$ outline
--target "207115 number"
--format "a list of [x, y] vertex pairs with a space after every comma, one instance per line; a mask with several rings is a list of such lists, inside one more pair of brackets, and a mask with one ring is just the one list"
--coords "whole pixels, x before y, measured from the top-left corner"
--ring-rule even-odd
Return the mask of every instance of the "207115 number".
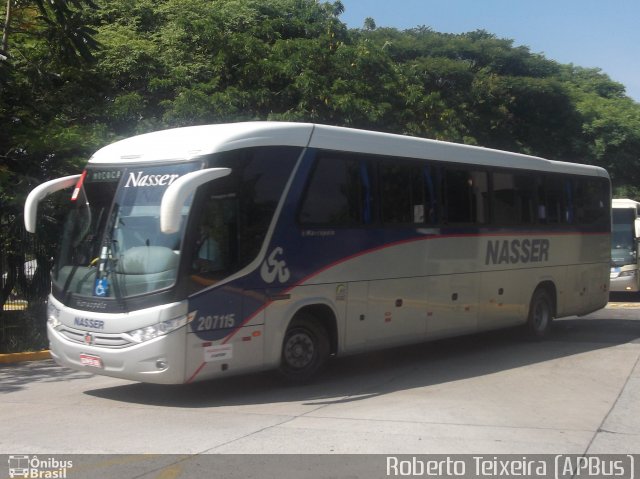
[[215, 315], [203, 316], [197, 319], [197, 331], [203, 331], [217, 329], [221, 329], [232, 328], [235, 324], [235, 313], [230, 313], [223, 315]]

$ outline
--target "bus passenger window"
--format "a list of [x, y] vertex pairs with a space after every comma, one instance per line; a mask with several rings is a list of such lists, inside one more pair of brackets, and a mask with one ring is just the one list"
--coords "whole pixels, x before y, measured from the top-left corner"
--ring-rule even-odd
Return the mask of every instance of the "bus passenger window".
[[425, 192], [424, 177], [421, 165], [391, 159], [380, 162], [380, 182], [381, 200], [382, 222], [388, 224], [425, 224]]
[[218, 197], [211, 195], [205, 203], [203, 212], [197, 229], [198, 233], [196, 241], [195, 255], [192, 267], [194, 272], [206, 275], [224, 271], [232, 264], [237, 262], [237, 200], [233, 197]]
[[493, 173], [492, 208], [493, 218], [493, 222], [497, 224], [531, 224], [536, 222], [536, 214], [542, 214], [538, 208], [536, 181], [535, 177], [518, 174], [499, 172], [501, 173]]
[[488, 210], [488, 181], [486, 172], [471, 171], [455, 168], [447, 168], [445, 172], [444, 187], [445, 215], [444, 219], [446, 223], [475, 223], [482, 224], [486, 223], [486, 214]]
[[609, 208], [609, 191], [608, 181], [603, 179], [583, 178], [574, 180], [575, 190], [576, 222], [583, 224], [593, 224], [604, 225], [608, 224]]
[[544, 217], [540, 219], [549, 224], [566, 223], [568, 218], [567, 209], [567, 199], [565, 195], [564, 183], [561, 177], [553, 176], [545, 176], [542, 187], [542, 195], [544, 203]]
[[366, 162], [353, 158], [326, 156], [318, 159], [302, 202], [299, 218], [302, 223], [313, 225], [350, 226], [370, 223], [373, 219], [371, 189], [371, 183]]
[[423, 167], [422, 173], [424, 178], [426, 198], [425, 199], [425, 215], [426, 223], [433, 226], [439, 222], [439, 192], [438, 187], [440, 183], [440, 172], [441, 168], [437, 168], [431, 165], [427, 165]]
[[575, 223], [575, 205], [573, 183], [571, 179], [566, 178], [563, 183], [564, 189], [565, 201], [566, 201], [565, 205], [564, 218], [566, 223], [571, 224]]

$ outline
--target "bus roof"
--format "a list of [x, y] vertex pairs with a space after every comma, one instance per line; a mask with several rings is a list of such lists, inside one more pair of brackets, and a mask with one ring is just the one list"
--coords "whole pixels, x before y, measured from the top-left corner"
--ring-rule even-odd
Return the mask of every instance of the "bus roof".
[[242, 122], [234, 123], [177, 128], [139, 135], [110, 144], [97, 151], [88, 162], [93, 165], [109, 165], [161, 161], [186, 161], [204, 155], [246, 147], [283, 145], [288, 146], [311, 147], [324, 149], [470, 164], [608, 177], [607, 171], [599, 167], [549, 160], [537, 157], [480, 147], [414, 137], [332, 126], [304, 123], [272, 122]]
[[615, 208], [638, 208], [640, 205], [640, 203], [636, 201], [629, 199], [613, 199], [612, 202], [612, 207]]

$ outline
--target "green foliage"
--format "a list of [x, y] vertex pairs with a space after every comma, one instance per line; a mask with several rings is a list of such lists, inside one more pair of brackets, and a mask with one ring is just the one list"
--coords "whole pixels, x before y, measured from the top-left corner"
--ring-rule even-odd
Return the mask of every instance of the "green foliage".
[[[44, 338], [44, 324], [30, 322], [37, 308], [43, 305], [48, 289], [48, 273], [59, 235], [57, 224], [58, 211], [49, 204], [42, 205], [40, 221], [41, 247], [31, 249], [27, 256], [27, 243], [22, 223], [22, 210], [27, 193], [43, 180], [81, 169], [91, 151], [108, 140], [107, 130], [93, 113], [102, 102], [97, 91], [102, 81], [92, 72], [93, 54], [98, 45], [92, 36], [97, 32], [86, 20], [85, 15], [89, 13], [92, 3], [86, 0], [21, 0], [3, 4], [11, 6], [11, 21], [3, 32], [5, 59], [0, 60], [0, 169], [0, 256], [2, 263], [0, 286], [0, 325], [3, 329], [6, 324], [2, 306], [11, 294], [16, 292], [29, 301], [29, 309], [20, 324], [28, 323], [26, 342], [34, 345]], [[37, 259], [39, 268], [31, 280], [27, 281], [24, 265], [26, 260]], [[6, 12], [0, 12], [4, 20]]]
[[206, 123], [260, 119], [323, 122], [455, 141], [604, 166], [610, 171], [617, 186], [640, 184], [640, 106], [624, 95], [624, 87], [598, 70], [559, 64], [482, 30], [458, 35], [438, 33], [425, 26], [403, 31], [378, 27], [370, 17], [361, 29], [348, 29], [340, 20], [343, 4], [306, 0], [97, 0], [73, 0], [50, 2], [24, 0], [17, 3], [10, 40], [11, 62], [0, 62], [0, 146], [0, 207], [18, 217], [25, 191], [43, 179], [78, 170], [93, 150], [114, 139], [154, 129]]
[[4, 215], [9, 214], [20, 217], [23, 202], [28, 190], [43, 180], [80, 169], [91, 151], [109, 139], [105, 129], [82, 112], [70, 107], [68, 95], [72, 98], [82, 98], [83, 89], [72, 81], [73, 72], [68, 71], [57, 75], [39, 75], [28, 82], [15, 81], [9, 87], [15, 96], [1, 98], [0, 122], [4, 127], [0, 135], [2, 165], [0, 169], [0, 207]]

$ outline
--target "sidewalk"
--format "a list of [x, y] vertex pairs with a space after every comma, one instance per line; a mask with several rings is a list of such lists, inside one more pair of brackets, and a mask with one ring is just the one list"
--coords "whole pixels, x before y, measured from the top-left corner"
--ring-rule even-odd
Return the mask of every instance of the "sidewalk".
[[51, 358], [50, 354], [48, 350], [42, 350], [44, 351], [1, 354], [0, 355], [0, 364], [10, 364], [28, 361], [42, 360]]

